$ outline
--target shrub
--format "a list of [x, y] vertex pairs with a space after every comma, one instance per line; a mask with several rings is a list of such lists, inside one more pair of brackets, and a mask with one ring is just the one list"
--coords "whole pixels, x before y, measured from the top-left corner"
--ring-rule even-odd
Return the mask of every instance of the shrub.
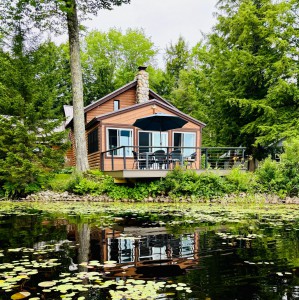
[[60, 173], [56, 174], [51, 178], [47, 184], [47, 187], [54, 191], [58, 191], [59, 192], [68, 190], [73, 180], [75, 180], [75, 176], [71, 174], [65, 173]]
[[109, 176], [104, 175], [101, 173], [98, 174], [91, 171], [92, 172], [89, 172], [84, 175], [86, 177], [79, 178], [71, 188], [71, 191], [75, 193], [83, 195], [85, 194], [100, 195], [104, 193], [106, 193], [113, 187], [114, 183], [113, 178]]
[[166, 177], [161, 181], [161, 185], [160, 185], [162, 193], [167, 195], [168, 194], [173, 197], [186, 196], [191, 196], [194, 192], [195, 188], [194, 186], [195, 184], [198, 180], [199, 175], [194, 171], [193, 170], [189, 170], [185, 171], [178, 167], [173, 170], [173, 172], [168, 173]]
[[194, 193], [197, 197], [209, 199], [214, 197], [218, 197], [224, 195], [227, 191], [227, 187], [223, 178], [216, 174], [209, 172], [205, 172], [200, 175], [195, 185], [195, 193]]
[[299, 192], [299, 139], [298, 137], [290, 139], [283, 144], [284, 149], [284, 153], [282, 154], [281, 155], [281, 164], [283, 169], [283, 173], [286, 180], [286, 188], [288, 195], [293, 196], [298, 196]]
[[169, 173], [166, 177], [161, 183], [161, 191], [175, 198], [180, 197], [186, 197], [191, 196], [192, 198], [196, 197], [205, 198], [209, 199], [209, 198], [223, 195], [227, 190], [224, 179], [218, 175], [208, 172], [198, 175], [195, 171], [191, 170], [183, 170], [177, 167], [173, 172]]
[[286, 185], [285, 187], [286, 179], [284, 175], [283, 166], [283, 165], [274, 161], [273, 161], [270, 157], [265, 159], [256, 171], [255, 174], [257, 182], [262, 192], [278, 193], [282, 196], [287, 194]]
[[129, 191], [128, 187], [123, 185], [119, 185], [113, 184], [107, 192], [107, 195], [113, 199], [116, 200], [127, 199], [131, 198], [129, 196]]
[[225, 178], [225, 180], [227, 184], [228, 192], [234, 192], [232, 193], [238, 192], [236, 193], [243, 192], [252, 192], [254, 191], [256, 187], [256, 183], [254, 174], [250, 172], [245, 172], [243, 171], [239, 168], [233, 168], [230, 172]]
[[[53, 130], [60, 123], [59, 120], [55, 121], [45, 121], [46, 116], [42, 113], [42, 122], [35, 123], [31, 124], [31, 118], [22, 119], [15, 117], [6, 118], [0, 115], [0, 186], [4, 191], [6, 196], [11, 197], [17, 197], [38, 191], [44, 188], [52, 172], [62, 167], [64, 162], [64, 154], [66, 146], [63, 141], [66, 133], [60, 133]], [[33, 121], [36, 117], [31, 116]]]

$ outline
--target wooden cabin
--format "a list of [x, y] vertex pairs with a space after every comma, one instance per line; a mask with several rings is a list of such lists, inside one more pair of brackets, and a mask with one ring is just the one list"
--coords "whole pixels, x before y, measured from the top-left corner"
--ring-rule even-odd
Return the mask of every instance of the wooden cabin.
[[[90, 168], [95, 169], [99, 169], [107, 171], [129, 169], [127, 170], [139, 169], [139, 157], [134, 156], [133, 151], [139, 155], [142, 151], [149, 153], [161, 148], [165, 149], [168, 154], [175, 149], [182, 148], [182, 157], [188, 157], [201, 147], [202, 139], [202, 130], [205, 125], [202, 121], [197, 120], [182, 112], [149, 88], [149, 77], [145, 67], [139, 67], [136, 79], [93, 103], [85, 107], [86, 134], [88, 149], [88, 157]], [[155, 113], [163, 113], [178, 116], [188, 122], [181, 128], [162, 132], [143, 130], [132, 125], [137, 119], [149, 116]], [[74, 156], [75, 152], [73, 148], [67, 153], [70, 166], [75, 164]], [[199, 155], [195, 155], [195, 159], [199, 166]], [[72, 123], [70, 117], [68, 127], [72, 128]], [[71, 115], [71, 108], [68, 106], [68, 114]], [[149, 164], [153, 169], [153, 163]]]

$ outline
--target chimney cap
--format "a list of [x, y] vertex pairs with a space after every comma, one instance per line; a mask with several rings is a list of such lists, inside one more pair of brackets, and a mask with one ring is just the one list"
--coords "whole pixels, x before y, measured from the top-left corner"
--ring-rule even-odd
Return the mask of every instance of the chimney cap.
[[138, 69], [138, 71], [140, 71], [144, 70], [144, 72], [147, 68], [147, 66], [139, 66]]

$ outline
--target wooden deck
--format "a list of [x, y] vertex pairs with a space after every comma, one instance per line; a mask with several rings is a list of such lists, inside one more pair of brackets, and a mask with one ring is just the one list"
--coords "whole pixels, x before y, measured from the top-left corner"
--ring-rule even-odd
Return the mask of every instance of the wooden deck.
[[[248, 167], [248, 159], [244, 156], [245, 148], [192, 148], [192, 151], [196, 151], [191, 155], [195, 155], [193, 160], [188, 157], [184, 157], [181, 153], [179, 159], [174, 159], [171, 155], [173, 148], [167, 147], [167, 153], [164, 153], [164, 160], [159, 161], [160, 157], [153, 153], [148, 154], [148, 152], [142, 153], [137, 156], [137, 152], [134, 158], [131, 156], [126, 156], [126, 153], [131, 153], [131, 147], [126, 147], [125, 146], [106, 151], [101, 153], [101, 169], [103, 173], [119, 180], [119, 182], [125, 182], [126, 179], [130, 180], [135, 179], [146, 179], [163, 178], [170, 172], [172, 172], [174, 167], [180, 165], [183, 170], [189, 170], [191, 169], [198, 174], [209, 172], [216, 174], [220, 176], [224, 176], [228, 174], [232, 168], [238, 166], [245, 172]], [[182, 147], [179, 152], [183, 153], [187, 148]], [[113, 154], [118, 152], [118, 156]], [[123, 156], [119, 155], [123, 152]], [[106, 154], [112, 154], [109, 156]]]
[[[174, 171], [172, 170], [120, 170], [116, 171], [104, 171], [103, 173], [106, 175], [112, 176], [113, 178], [124, 179], [128, 179], [157, 178], [161, 178], [165, 177], [168, 173]], [[195, 170], [194, 170], [197, 174], [201, 174], [206, 172], [210, 172], [216, 174], [220, 176], [226, 176], [230, 171], [230, 169], [216, 169], [206, 170], [202, 169], [198, 170], [199, 169]], [[245, 173], [245, 170], [241, 170], [244, 171]]]

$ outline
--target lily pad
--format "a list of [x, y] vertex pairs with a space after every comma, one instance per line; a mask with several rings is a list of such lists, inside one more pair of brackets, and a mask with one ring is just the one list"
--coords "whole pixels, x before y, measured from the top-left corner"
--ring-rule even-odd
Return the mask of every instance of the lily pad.
[[12, 295], [11, 298], [13, 300], [23, 299], [29, 297], [31, 293], [26, 291], [21, 291], [23, 292], [19, 292]]

